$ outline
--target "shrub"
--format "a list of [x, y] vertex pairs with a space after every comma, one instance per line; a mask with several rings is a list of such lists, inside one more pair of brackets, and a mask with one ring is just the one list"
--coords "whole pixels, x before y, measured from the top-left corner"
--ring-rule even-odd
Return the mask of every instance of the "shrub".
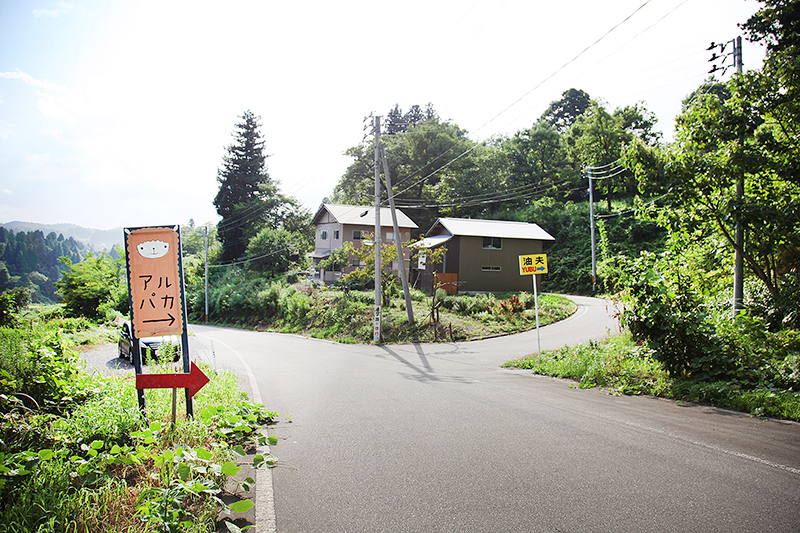
[[701, 298], [690, 289], [678, 268], [668, 261], [660, 261], [652, 254], [643, 253], [638, 260], [627, 262], [621, 282], [625, 288], [622, 293], [623, 310], [620, 317], [623, 326], [629, 328], [635, 340], [646, 342], [671, 375], [678, 377], [691, 375], [694, 379], [705, 379], [729, 374], [733, 369], [733, 359], [730, 346], [719, 336]]

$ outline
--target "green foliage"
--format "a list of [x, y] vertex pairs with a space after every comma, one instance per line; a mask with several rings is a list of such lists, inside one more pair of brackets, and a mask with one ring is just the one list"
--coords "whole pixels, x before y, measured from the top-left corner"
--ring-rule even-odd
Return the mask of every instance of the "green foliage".
[[114, 259], [105, 252], [98, 255], [89, 254], [83, 262], [74, 265], [68, 257], [61, 258], [62, 263], [68, 267], [63, 276], [56, 284], [58, 293], [62, 296], [62, 302], [67, 312], [73, 316], [82, 316], [95, 319], [100, 318], [114, 318], [114, 312], [127, 313], [129, 309], [129, 300], [127, 292], [127, 284], [123, 281], [124, 275], [123, 259]]
[[67, 348], [65, 340], [59, 331], [40, 326], [33, 326], [29, 329], [0, 328], [0, 403], [10, 401], [12, 397], [31, 409], [51, 411], [66, 408], [75, 400], [85, 396], [86, 392], [77, 378], [79, 371], [76, 354]]
[[284, 229], [275, 229], [267, 227], [259, 231], [257, 235], [250, 240], [247, 246], [246, 253], [247, 257], [255, 258], [248, 262], [248, 268], [261, 273], [267, 277], [273, 277], [285, 273], [292, 267], [301, 267], [305, 254], [308, 250], [308, 241], [300, 234], [290, 232]]
[[[584, 203], [558, 202], [550, 197], [531, 202], [525, 209], [506, 214], [503, 218], [536, 223], [547, 230], [556, 239], [547, 247], [549, 273], [541, 279], [544, 289], [550, 292], [573, 294], [589, 294], [592, 290], [591, 265], [591, 237], [588, 205]], [[606, 269], [598, 268], [598, 274], [615, 277], [618, 270], [614, 265], [617, 256], [635, 257], [643, 250], [658, 251], [664, 248], [666, 231], [648, 218], [631, 213], [631, 203], [613, 203], [614, 212], [627, 212], [625, 216], [606, 216], [612, 214], [602, 208], [596, 210], [596, 215], [605, 216], [603, 226], [604, 235], [608, 264]], [[602, 287], [602, 279], [597, 283]]]
[[[221, 258], [224, 262], [243, 258], [251, 240], [265, 228], [282, 229], [292, 233], [301, 233], [305, 242], [309, 242], [308, 224], [310, 215], [300, 207], [297, 201], [280, 193], [277, 182], [271, 179], [266, 169], [263, 137], [260, 132], [260, 118], [248, 110], [244, 112], [239, 123], [235, 124], [234, 143], [228, 147], [217, 177], [220, 187], [213, 204], [222, 218], [217, 227], [218, 237], [222, 243]], [[261, 244], [256, 246], [264, 246], [269, 236], [260, 237]], [[269, 263], [265, 261], [260, 265], [264, 267]]]
[[20, 311], [29, 305], [30, 301], [30, 292], [26, 289], [18, 288], [11, 290], [7, 290], [0, 294], [0, 327], [5, 327], [14, 326], [18, 320], [18, 315]]
[[[59, 365], [41, 351], [17, 365], [26, 350], [33, 355], [33, 347], [64, 337], [60, 331], [47, 331], [48, 324], [40, 324], [41, 329], [23, 330], [0, 329], [0, 341], [4, 351], [0, 362], [14, 361], [14, 378], [6, 367], [0, 369], [2, 415], [0, 426], [0, 531], [214, 531], [218, 508], [242, 512], [253, 504], [245, 499], [229, 506], [221, 499], [226, 478], [239, 472], [232, 458], [268, 441], [256, 431], [278, 416], [244, 399], [235, 391], [239, 380], [230, 371], [217, 375], [206, 368], [212, 381], [195, 396], [196, 420], [178, 420], [174, 428], [166, 423], [170, 412], [171, 394], [147, 394], [150, 423], [146, 425], [137, 405], [134, 381], [126, 377], [85, 376], [63, 361]], [[56, 384], [48, 389], [49, 397], [36, 404], [21, 391], [32, 392], [30, 384]], [[39, 409], [47, 405], [61, 405], [71, 403], [69, 414], [46, 414]], [[258, 454], [253, 461], [255, 467], [275, 466], [275, 457]], [[238, 482], [247, 490], [254, 481], [250, 478]], [[91, 390], [92, 394], [76, 395], [75, 390]], [[9, 356], [6, 345], [17, 351]]]
[[688, 277], [683, 274], [681, 266], [674, 263], [670, 257], [660, 260], [652, 254], [643, 254], [637, 260], [629, 262], [621, 280], [623, 309], [620, 316], [622, 324], [630, 330], [635, 340], [647, 343], [670, 374], [676, 377], [692, 377], [698, 380], [716, 376], [729, 376], [734, 369], [734, 356], [731, 349], [717, 333], [712, 317], [699, 294], [688, 284]]
[[520, 368], [531, 369], [540, 374], [576, 380], [581, 388], [604, 387], [616, 393], [629, 394], [644, 394], [658, 396], [666, 394], [670, 386], [669, 378], [662, 366], [653, 356], [653, 351], [641, 344], [635, 343], [629, 334], [615, 336], [604, 342], [592, 342], [575, 346], [566, 346], [554, 351], [544, 352], [541, 357], [533, 356], [507, 362], [503, 366], [507, 368]]
[[77, 263], [83, 260], [85, 249], [84, 245], [70, 237], [65, 239], [62, 235], [52, 232], [45, 236], [41, 230], [15, 233], [0, 226], [0, 293], [8, 288], [23, 288], [29, 291], [33, 302], [38, 303], [54, 303], [57, 299], [54, 283], [60, 278], [64, 266], [58, 261], [61, 256], [69, 257], [71, 261]]
[[[602, 387], [615, 394], [642, 394], [708, 404], [750, 413], [754, 415], [800, 421], [800, 395], [796, 380], [794, 388], [783, 388], [785, 384], [714, 380], [698, 382], [693, 380], [677, 379], [669, 375], [652, 350], [644, 344], [635, 342], [630, 334], [625, 333], [601, 342], [593, 342], [544, 352], [541, 357], [531, 356], [505, 363], [503, 367], [531, 369], [534, 373], [576, 380], [581, 388]], [[781, 360], [777, 367], [768, 365], [772, 369], [779, 368], [788, 369], [793, 381], [800, 375], [797, 335], [793, 335], [794, 353]], [[784, 345], [784, 353], [788, 353], [789, 345]]]
[[582, 90], [572, 88], [563, 92], [560, 100], [551, 102], [548, 108], [543, 114], [541, 119], [553, 127], [561, 133], [568, 131], [577, 118], [586, 112], [590, 105], [591, 100], [589, 94]]

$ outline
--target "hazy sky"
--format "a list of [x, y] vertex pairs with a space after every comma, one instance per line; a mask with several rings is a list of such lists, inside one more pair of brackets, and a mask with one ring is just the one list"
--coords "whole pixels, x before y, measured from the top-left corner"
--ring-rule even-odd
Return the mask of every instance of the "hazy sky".
[[[350, 160], [341, 153], [362, 140], [363, 117], [373, 111], [383, 115], [397, 102], [404, 111], [414, 104], [432, 103], [443, 119], [451, 119], [477, 141], [529, 127], [563, 91], [574, 86], [605, 102], [611, 109], [641, 101], [659, 117], [659, 128], [669, 140], [681, 100], [707, 77], [710, 41], [727, 41], [742, 33], [737, 27], [762, 5], [754, 0], [405, 0], [401, 2], [230, 0], [223, 2], [151, 0], [3, 0], [0, 4], [0, 222], [72, 223], [94, 228], [218, 221], [212, 202], [218, 188], [217, 173], [237, 119], [247, 108], [262, 118], [269, 175], [313, 212], [331, 192]], [[745, 41], [744, 68], [759, 68], [764, 50]]]

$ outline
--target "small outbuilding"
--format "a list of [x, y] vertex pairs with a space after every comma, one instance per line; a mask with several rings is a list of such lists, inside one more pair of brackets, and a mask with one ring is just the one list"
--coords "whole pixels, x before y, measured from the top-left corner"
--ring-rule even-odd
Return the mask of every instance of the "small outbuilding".
[[532, 290], [531, 276], [521, 276], [519, 270], [519, 255], [542, 254], [544, 243], [555, 239], [537, 224], [531, 223], [491, 220], [451, 218], [439, 218], [417, 245], [424, 248], [447, 247], [442, 264], [433, 265], [417, 262], [413, 278], [418, 288], [430, 291], [433, 287], [435, 270], [439, 282], [447, 292], [512, 292]]

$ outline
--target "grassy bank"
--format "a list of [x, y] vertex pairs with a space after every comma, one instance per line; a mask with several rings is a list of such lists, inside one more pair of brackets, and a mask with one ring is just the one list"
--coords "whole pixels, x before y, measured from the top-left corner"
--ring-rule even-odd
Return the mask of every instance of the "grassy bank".
[[653, 352], [645, 346], [634, 342], [629, 334], [622, 334], [602, 342], [595, 342], [543, 352], [541, 359], [532, 356], [506, 362], [503, 367], [530, 369], [533, 373], [575, 380], [578, 386], [583, 388], [600, 387], [613, 394], [642, 394], [683, 401], [707, 404], [761, 416], [800, 421], [800, 392], [787, 384], [781, 373], [798, 371], [786, 368], [787, 364], [797, 366], [797, 357], [790, 361], [762, 361], [759, 366], [762, 376], [760, 380], [699, 381], [672, 379], [659, 361], [653, 357]]
[[[238, 378], [231, 372], [217, 373], [203, 368], [211, 380], [194, 398], [194, 419], [186, 419], [181, 393], [174, 427], [171, 422], [171, 390], [147, 390], [147, 419], [139, 410], [133, 376], [108, 377], [82, 371], [76, 353], [69, 348], [80, 331], [71, 331], [67, 339], [60, 321], [27, 320], [0, 331], [0, 532], [205, 532], [217, 530], [217, 512], [225, 505], [222, 500], [226, 479], [239, 471], [234, 459], [261, 440], [256, 431], [276, 417], [262, 406], [248, 401], [237, 391]], [[171, 362], [162, 362], [156, 372], [180, 372]], [[232, 505], [233, 510], [242, 512], [253, 504], [244, 499]], [[255, 457], [260, 466], [271, 464], [271, 457]]]
[[[384, 303], [382, 310], [382, 342], [389, 343], [455, 341], [473, 340], [490, 336], [526, 331], [535, 327], [536, 317], [534, 297], [529, 293], [465, 295], [448, 295], [440, 290], [435, 298], [414, 290], [410, 293], [416, 324], [409, 325], [403, 294], [393, 294]], [[349, 343], [371, 343], [373, 335], [374, 291], [345, 291], [323, 287], [283, 286], [274, 285], [268, 298], [273, 304], [263, 305], [253, 314], [238, 313], [225, 316], [219, 323], [252, 327], [257, 329], [299, 334]], [[539, 296], [539, 325], [545, 325], [568, 317], [576, 311], [575, 303], [561, 295], [544, 294]]]

